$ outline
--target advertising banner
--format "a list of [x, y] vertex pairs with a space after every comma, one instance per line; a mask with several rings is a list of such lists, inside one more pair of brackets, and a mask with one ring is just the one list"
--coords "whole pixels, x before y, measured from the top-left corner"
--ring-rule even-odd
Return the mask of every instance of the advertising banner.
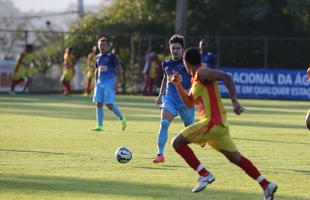
[[[234, 80], [236, 87], [237, 96], [240, 98], [248, 98], [271, 99], [285, 99], [306, 100], [310, 100], [310, 82], [307, 77], [306, 69], [304, 70], [282, 70], [260, 69], [233, 68], [232, 68], [221, 68], [219, 69], [230, 74]], [[221, 82], [219, 83], [222, 96], [228, 97], [228, 92], [225, 86]]]

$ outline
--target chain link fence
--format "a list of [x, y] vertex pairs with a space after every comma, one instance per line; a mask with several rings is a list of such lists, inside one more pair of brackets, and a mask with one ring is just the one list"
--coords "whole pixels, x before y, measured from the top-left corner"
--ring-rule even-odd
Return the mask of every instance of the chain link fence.
[[[305, 38], [247, 37], [227, 37], [219, 36], [215, 37], [201, 36], [186, 36], [186, 46], [198, 46], [199, 40], [203, 38], [207, 40], [209, 49], [216, 54], [218, 67], [235, 67], [275, 69], [304, 69], [309, 63], [308, 49], [310, 49], [310, 39]], [[40, 64], [40, 71], [41, 83], [44, 82], [42, 77], [47, 77], [55, 80], [54, 83], [59, 84], [59, 78], [62, 68], [62, 59], [67, 37], [72, 33], [66, 32], [44, 31], [14, 30], [8, 30], [0, 29], [0, 60], [16, 60], [26, 44], [33, 44], [38, 55], [37, 58]], [[144, 64], [144, 58], [145, 54], [148, 49], [159, 55], [161, 59], [169, 57], [168, 42], [170, 35], [160, 35], [142, 34], [144, 35], [121, 33], [123, 34], [95, 33], [90, 33], [93, 34], [94, 41], [89, 41], [89, 48], [96, 44], [96, 39], [103, 35], [107, 36], [111, 42], [111, 47], [119, 57], [121, 61], [123, 69], [121, 78], [122, 82], [120, 92], [135, 94], [140, 92], [143, 84], [143, 76], [142, 72]], [[79, 56], [78, 70], [81, 77], [74, 81], [78, 81], [76, 89], [83, 90], [83, 67], [85, 66], [87, 53], [80, 53]], [[53, 88], [61, 90], [61, 86]], [[54, 48], [49, 48], [52, 43]], [[49, 84], [53, 84], [52, 80]]]

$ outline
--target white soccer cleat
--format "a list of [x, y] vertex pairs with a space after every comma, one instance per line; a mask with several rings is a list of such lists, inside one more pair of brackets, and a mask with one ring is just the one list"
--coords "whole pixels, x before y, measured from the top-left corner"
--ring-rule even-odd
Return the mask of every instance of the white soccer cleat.
[[276, 191], [278, 187], [275, 183], [270, 182], [267, 187], [264, 191], [264, 200], [273, 200], [274, 198], [274, 194]]
[[209, 172], [207, 176], [200, 176], [196, 185], [192, 190], [193, 193], [196, 193], [201, 191], [207, 187], [207, 185], [212, 183], [215, 179], [214, 175], [213, 174]]

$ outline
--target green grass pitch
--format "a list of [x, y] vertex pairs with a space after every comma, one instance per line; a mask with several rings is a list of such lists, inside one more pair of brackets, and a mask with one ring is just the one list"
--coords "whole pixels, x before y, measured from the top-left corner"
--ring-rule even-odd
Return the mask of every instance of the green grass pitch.
[[[173, 150], [170, 144], [171, 139], [184, 127], [180, 119], [176, 118], [169, 130], [169, 141], [166, 147], [166, 163], [161, 165], [155, 165], [151, 161], [156, 154], [157, 132], [159, 127], [160, 113], [159, 108], [153, 103], [154, 97], [130, 96], [118, 96], [117, 101], [120, 109], [127, 117], [127, 128], [125, 132], [121, 131], [119, 120], [109, 111], [105, 109], [104, 132], [96, 133], [89, 131], [96, 125], [95, 116], [95, 107], [90, 97], [75, 95], [71, 96], [53, 95], [10, 95], [0, 94], [0, 199], [7, 200], [19, 199], [26, 200], [58, 200], [62, 199], [83, 200], [98, 200], [102, 199], [111, 200], [149, 200], [153, 199], [168, 200], [189, 200], [193, 199], [228, 200], [253, 200], [262, 199], [262, 192], [258, 184], [237, 167], [230, 163], [221, 155], [209, 147], [203, 149], [196, 145], [191, 145], [204, 165], [216, 176], [216, 181], [205, 190], [196, 194], [191, 193], [191, 189], [196, 183], [197, 175]], [[225, 98], [224, 103], [227, 109], [231, 133], [240, 151], [246, 156], [251, 159], [267, 178], [277, 183], [279, 187], [275, 199], [288, 200], [303, 200], [310, 199], [310, 133], [305, 127], [304, 118], [309, 106], [309, 102], [301, 101], [254, 100], [244, 99], [239, 100], [247, 110], [240, 116], [233, 115], [229, 100]], [[114, 157], [114, 150], [123, 145], [129, 147], [133, 152], [133, 158], [128, 164], [119, 164]]]

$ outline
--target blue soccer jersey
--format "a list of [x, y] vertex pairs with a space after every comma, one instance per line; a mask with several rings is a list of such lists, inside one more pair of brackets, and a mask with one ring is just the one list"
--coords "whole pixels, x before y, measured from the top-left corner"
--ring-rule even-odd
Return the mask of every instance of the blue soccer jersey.
[[116, 68], [118, 64], [119, 66], [119, 61], [116, 56], [113, 53], [109, 52], [104, 53], [106, 54], [102, 54], [100, 53], [96, 58], [96, 66], [98, 73], [97, 83], [100, 84], [114, 84], [116, 80]]
[[186, 70], [186, 69], [183, 63], [182, 59], [176, 60], [178, 61], [174, 61], [171, 59], [169, 60], [165, 60], [162, 64], [163, 69], [168, 78], [167, 79], [166, 95], [170, 97], [179, 103], [183, 103], [183, 101], [181, 100], [179, 95], [175, 86], [169, 79], [169, 75], [172, 75], [174, 71], [181, 75], [182, 77], [182, 84], [185, 89], [190, 89], [191, 85], [191, 77]]
[[202, 53], [201, 56], [201, 62], [207, 65], [207, 67], [211, 68], [215, 68], [216, 60], [216, 58], [215, 54], [209, 51], [205, 53]]

